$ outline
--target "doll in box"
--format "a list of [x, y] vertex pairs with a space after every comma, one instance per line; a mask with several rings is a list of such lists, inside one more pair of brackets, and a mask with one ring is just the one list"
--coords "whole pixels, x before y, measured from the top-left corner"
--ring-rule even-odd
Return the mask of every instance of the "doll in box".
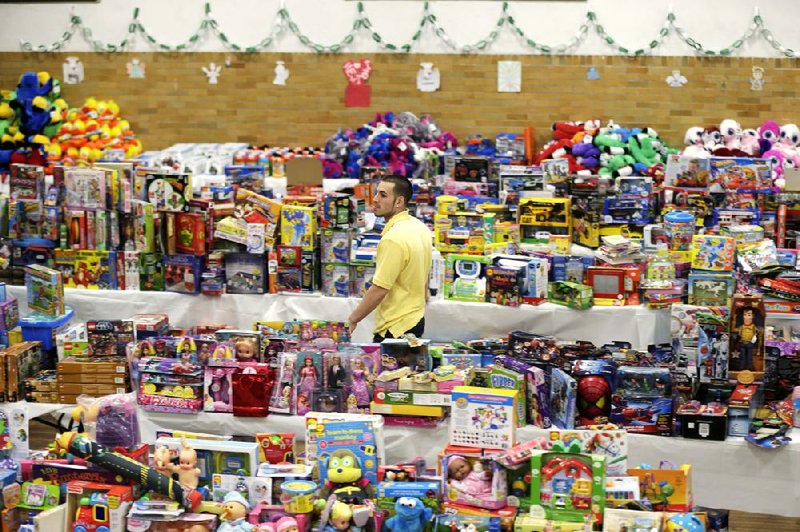
[[352, 374], [352, 378], [350, 388], [350, 392], [356, 399], [357, 405], [361, 406], [369, 404], [371, 398], [369, 390], [369, 382], [373, 377], [361, 357], [356, 357], [353, 359]]
[[319, 386], [319, 372], [315, 364], [314, 357], [310, 355], [306, 355], [303, 359], [303, 364], [299, 371], [299, 375], [300, 379], [299, 384], [299, 388], [305, 392], [309, 392]]
[[444, 476], [449, 500], [458, 503], [480, 508], [495, 509], [503, 507], [506, 503], [507, 488], [506, 471], [492, 460], [479, 458], [470, 458], [460, 455], [446, 455], [442, 464], [446, 472]]

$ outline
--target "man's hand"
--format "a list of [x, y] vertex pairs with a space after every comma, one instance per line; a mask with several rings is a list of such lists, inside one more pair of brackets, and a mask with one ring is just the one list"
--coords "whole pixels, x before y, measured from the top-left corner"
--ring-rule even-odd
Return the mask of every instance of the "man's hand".
[[351, 316], [348, 320], [349, 324], [349, 332], [351, 336], [352, 338], [352, 336], [355, 331], [358, 324], [358, 321], [356, 321], [352, 318], [352, 314]]

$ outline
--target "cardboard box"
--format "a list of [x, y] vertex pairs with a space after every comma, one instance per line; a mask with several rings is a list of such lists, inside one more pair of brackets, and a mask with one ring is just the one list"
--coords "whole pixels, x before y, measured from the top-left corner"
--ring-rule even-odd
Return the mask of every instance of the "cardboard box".
[[[691, 479], [692, 465], [685, 464], [676, 469], [650, 469], [632, 468], [628, 469], [627, 474], [639, 478], [641, 496], [646, 497], [651, 501], [654, 510], [664, 511], [689, 512], [693, 507], [692, 483]], [[662, 490], [667, 484], [675, 490], [669, 496]]]
[[374, 401], [376, 404], [397, 405], [430, 406], [450, 406], [451, 402], [450, 395], [436, 393], [409, 391], [400, 390], [396, 391], [376, 391], [374, 394]]
[[127, 374], [128, 370], [128, 364], [126, 359], [122, 357], [109, 357], [102, 360], [83, 360], [71, 357], [68, 357], [58, 363], [57, 368], [59, 374], [101, 374], [106, 373]]
[[128, 387], [124, 385], [120, 386], [101, 384], [69, 384], [66, 383], [57, 385], [59, 394], [70, 395], [77, 395], [84, 394], [98, 396], [117, 394], [122, 394], [126, 393]]
[[57, 380], [58, 384], [92, 384], [115, 385], [125, 385], [128, 381], [127, 374], [113, 373], [91, 373], [83, 374], [79, 373], [71, 374], [65, 374], [59, 373]]

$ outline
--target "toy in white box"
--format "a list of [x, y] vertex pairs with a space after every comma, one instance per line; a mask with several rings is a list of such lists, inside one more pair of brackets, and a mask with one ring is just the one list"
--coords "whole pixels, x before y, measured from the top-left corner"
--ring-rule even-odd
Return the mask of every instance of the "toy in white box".
[[453, 389], [451, 399], [450, 444], [484, 448], [505, 449], [512, 447], [516, 441], [518, 391], [465, 386], [458, 386]]

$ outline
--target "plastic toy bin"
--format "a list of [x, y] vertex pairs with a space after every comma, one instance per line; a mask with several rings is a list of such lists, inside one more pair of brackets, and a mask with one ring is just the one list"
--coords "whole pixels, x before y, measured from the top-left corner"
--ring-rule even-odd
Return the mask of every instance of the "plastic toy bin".
[[23, 340], [28, 341], [40, 341], [42, 345], [42, 349], [48, 350], [55, 347], [55, 336], [65, 328], [74, 315], [74, 311], [70, 306], [65, 306], [65, 313], [57, 317], [34, 312], [20, 319]]

